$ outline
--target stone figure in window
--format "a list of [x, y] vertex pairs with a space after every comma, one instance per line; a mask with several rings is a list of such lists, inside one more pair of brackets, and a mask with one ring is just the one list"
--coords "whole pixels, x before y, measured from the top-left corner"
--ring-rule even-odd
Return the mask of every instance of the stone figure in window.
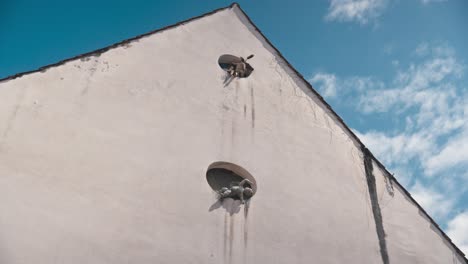
[[229, 188], [225, 187], [222, 187], [219, 191], [220, 199], [229, 198], [237, 199], [241, 200], [241, 203], [244, 204], [246, 200], [250, 199], [253, 195], [253, 189], [251, 188], [252, 184], [249, 180], [245, 179], [240, 182], [241, 183], [235, 182], [231, 183]]
[[220, 67], [224, 69], [229, 75], [229, 76], [234, 77], [244, 78], [249, 76], [253, 70], [253, 68], [248, 62], [247, 64], [247, 60], [251, 59], [255, 55], [249, 55], [246, 60], [242, 57], [238, 57], [233, 55], [225, 54], [220, 57], [218, 61]]

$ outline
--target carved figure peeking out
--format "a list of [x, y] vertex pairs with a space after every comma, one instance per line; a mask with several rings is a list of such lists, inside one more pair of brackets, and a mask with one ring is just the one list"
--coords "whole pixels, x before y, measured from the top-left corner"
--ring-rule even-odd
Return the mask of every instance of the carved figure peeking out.
[[252, 66], [248, 63], [247, 64], [247, 60], [251, 59], [254, 55], [250, 55], [245, 59], [242, 57], [238, 57], [233, 55], [225, 54], [226, 55], [222, 55], [219, 59], [218, 62], [221, 68], [225, 70], [229, 75], [229, 76], [234, 77], [244, 78], [249, 76], [252, 72], [254, 70]]
[[229, 188], [225, 187], [222, 187], [219, 191], [220, 199], [228, 198], [239, 199], [240, 199], [242, 204], [244, 204], [246, 200], [250, 199], [253, 195], [254, 194], [252, 188], [251, 189], [252, 184], [249, 180], [245, 179], [240, 182], [241, 183], [235, 182], [231, 183]]

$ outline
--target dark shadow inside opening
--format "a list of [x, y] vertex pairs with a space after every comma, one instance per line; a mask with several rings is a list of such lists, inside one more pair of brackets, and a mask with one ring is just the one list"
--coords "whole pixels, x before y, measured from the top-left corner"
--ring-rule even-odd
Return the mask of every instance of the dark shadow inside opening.
[[[221, 168], [213, 168], [207, 171], [207, 179], [208, 183], [213, 190], [215, 191], [219, 191], [222, 187], [226, 187], [229, 188], [231, 184], [231, 183], [235, 182], [238, 183], [245, 179], [234, 172], [227, 169]], [[250, 184], [245, 185], [249, 187], [252, 188]]]
[[253, 55], [248, 56], [247, 59], [228, 54], [224, 54], [219, 57], [218, 62], [219, 66], [225, 71], [227, 72], [227, 76], [225, 82], [230, 79], [236, 77], [241, 78], [245, 78], [250, 76], [254, 69], [248, 62], [247, 64], [247, 60], [253, 57]]

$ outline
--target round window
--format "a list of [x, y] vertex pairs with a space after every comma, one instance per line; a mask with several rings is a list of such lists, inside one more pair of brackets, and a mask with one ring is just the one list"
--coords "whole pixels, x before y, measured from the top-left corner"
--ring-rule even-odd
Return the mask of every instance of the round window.
[[251, 175], [248, 171], [241, 167], [232, 163], [226, 162], [215, 162], [209, 166], [206, 174], [206, 178], [209, 185], [215, 192], [219, 192], [224, 188], [230, 189], [234, 186], [241, 184], [243, 188], [248, 187], [253, 191], [252, 196], [256, 193], [257, 189], [256, 179]]
[[218, 62], [219, 66], [224, 70], [230, 75], [234, 77], [245, 78], [249, 76], [253, 71], [254, 70], [252, 66], [248, 63], [247, 64], [247, 60], [251, 59], [254, 55], [250, 55], [245, 60], [243, 57], [239, 57], [232, 55], [228, 54], [224, 54], [219, 57]]

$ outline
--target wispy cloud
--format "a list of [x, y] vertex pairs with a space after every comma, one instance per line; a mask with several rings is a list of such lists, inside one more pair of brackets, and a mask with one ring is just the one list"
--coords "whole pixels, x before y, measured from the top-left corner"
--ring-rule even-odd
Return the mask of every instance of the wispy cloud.
[[[351, 22], [355, 22], [364, 25], [368, 24], [372, 22], [376, 22], [380, 16], [382, 16], [384, 12], [388, 7], [390, 2], [397, 2], [394, 0], [330, 0], [330, 5], [327, 13], [324, 19], [328, 21]], [[447, 0], [419, 0], [423, 5], [427, 5], [431, 3], [449, 1]]]
[[337, 83], [336, 76], [332, 74], [329, 74], [320, 72], [316, 74], [310, 79], [310, 82], [314, 83], [318, 83], [320, 84], [319, 88], [322, 95], [322, 96], [330, 98], [331, 97], [335, 97], [337, 94]]
[[384, 54], [389, 55], [391, 55], [393, 52], [395, 48], [395, 45], [392, 43], [386, 43], [388, 44], [384, 45], [383, 50]]
[[452, 219], [452, 220], [448, 222], [448, 227], [447, 232], [448, 236], [452, 239], [465, 254], [466, 255], [468, 255], [468, 212], [464, 212], [459, 214]]
[[383, 132], [373, 131], [362, 133], [356, 131], [357, 136], [387, 165], [391, 167], [406, 165], [414, 159], [419, 157], [421, 154], [426, 155], [428, 151], [434, 146], [422, 135], [418, 133], [412, 134], [401, 133], [393, 136], [387, 134]]
[[[415, 61], [404, 66], [399, 63], [394, 65], [396, 72], [391, 81], [385, 82], [369, 76], [340, 77], [332, 73], [322, 72], [313, 75], [310, 81], [321, 92], [328, 84], [315, 76], [324, 76], [333, 81], [333, 94], [326, 95], [331, 102], [339, 102], [341, 107], [353, 107], [355, 111], [374, 119], [385, 117], [387, 129], [372, 128], [366, 131], [355, 131], [358, 136], [392, 171], [397, 172], [396, 177], [415, 194], [418, 200], [438, 219], [447, 219], [449, 213], [456, 195], [461, 195], [468, 190], [461, 188], [453, 192], [455, 186], [452, 182], [464, 180], [464, 171], [468, 171], [468, 92], [463, 83], [466, 66], [457, 57], [455, 51], [445, 44], [422, 43], [413, 52]], [[441, 185], [435, 188], [434, 181]], [[450, 208], [445, 210], [436, 207]], [[346, 105], [348, 101], [354, 103]], [[406, 175], [397, 175], [402, 172]], [[448, 195], [452, 198], [444, 197]]]
[[439, 153], [433, 156], [428, 159], [425, 165], [426, 170], [429, 174], [433, 174], [442, 171], [447, 170], [456, 166], [464, 165], [468, 167], [468, 128], [466, 127], [462, 130], [463, 132], [459, 134], [452, 139], [448, 141], [446, 145], [442, 147]]
[[445, 2], [449, 0], [419, 0], [422, 2], [420, 3], [426, 4], [438, 2]]
[[[444, 47], [429, 47], [420, 45], [415, 51], [425, 50], [427, 58], [419, 64], [412, 64], [406, 69], [399, 71], [391, 84], [386, 86], [393, 88], [373, 89], [360, 97], [358, 111], [368, 114], [375, 113], [391, 112], [396, 116], [405, 117], [405, 125], [403, 130], [392, 134], [385, 132], [368, 132], [362, 135], [373, 148], [374, 141], [385, 142], [389, 144], [385, 149], [374, 146], [376, 152], [386, 161], [392, 163], [405, 163], [410, 158], [418, 158], [427, 175], [431, 175], [462, 163], [468, 163], [468, 141], [468, 115], [468, 94], [459, 87], [457, 81], [462, 75], [464, 67], [456, 58], [453, 51]], [[450, 133], [450, 139], [444, 146], [441, 142]]]
[[429, 214], [435, 217], [440, 219], [446, 217], [453, 208], [454, 204], [454, 200], [449, 198], [446, 196], [432, 189], [430, 189], [424, 186], [419, 182], [416, 182], [410, 190], [409, 190], [412, 196], [424, 209], [428, 211]]
[[323, 97], [328, 98], [334, 98], [339, 96], [341, 97], [348, 94], [352, 91], [362, 92], [369, 89], [378, 88], [383, 88], [383, 83], [370, 77], [364, 77], [354, 76], [346, 78], [338, 78], [335, 74], [323, 72], [316, 72], [309, 80], [320, 92]]
[[324, 17], [328, 21], [355, 22], [363, 25], [375, 20], [382, 14], [385, 9], [387, 5], [388, 0], [331, 0], [327, 15]]
[[424, 56], [428, 54], [429, 50], [429, 44], [427, 42], [423, 42], [419, 44], [415, 50], [415, 54], [419, 56]]

